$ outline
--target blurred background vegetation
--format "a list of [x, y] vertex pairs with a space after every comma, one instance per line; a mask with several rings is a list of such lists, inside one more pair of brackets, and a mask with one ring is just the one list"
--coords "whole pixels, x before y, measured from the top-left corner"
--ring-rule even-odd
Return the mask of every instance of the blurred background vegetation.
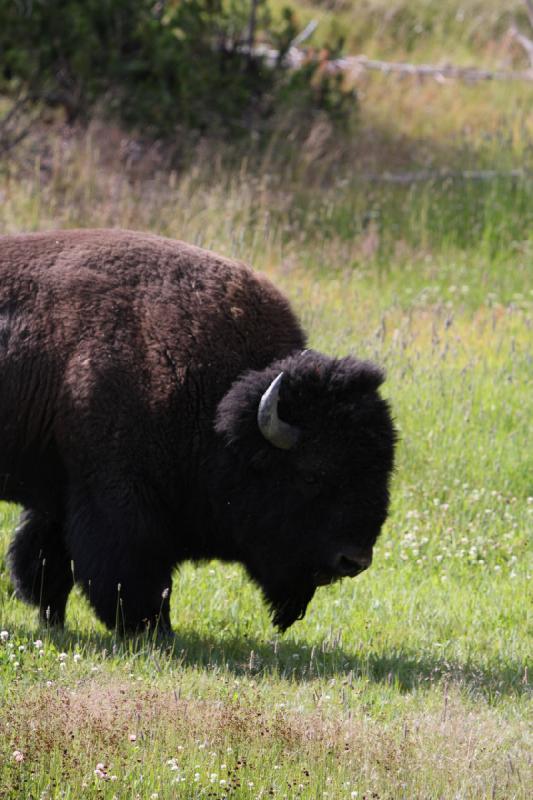
[[[296, 102], [307, 110], [323, 110], [339, 117], [344, 95], [351, 97], [351, 91], [339, 88], [339, 80], [324, 74], [320, 79], [307, 64], [295, 75], [282, 68], [283, 56], [297, 33], [294, 13], [286, 7], [274, 18], [265, 0], [170, 0], [166, 2], [150, 0], [52, 0], [45, 2], [30, 0], [1, 0], [0, 51], [2, 55], [1, 86], [6, 92], [64, 110], [66, 121], [88, 120], [95, 112], [151, 134], [169, 137], [179, 129], [240, 133], [261, 128], [274, 112]], [[267, 67], [264, 57], [250, 50], [257, 41], [265, 41], [277, 49], [279, 56]]]
[[[290, 8], [278, 0], [0, 0], [0, 187], [4, 204], [2, 232], [29, 227], [94, 224], [90, 209], [98, 207], [101, 224], [135, 224], [170, 233], [164, 215], [131, 217], [124, 204], [158, 195], [157, 206], [171, 207], [177, 202], [198, 205], [189, 192], [210, 191], [212, 196], [232, 198], [224, 212], [230, 217], [247, 215], [248, 238], [265, 235], [279, 245], [273, 257], [283, 261], [283, 245], [304, 241], [322, 244], [333, 241], [343, 243], [344, 266], [402, 264], [452, 252], [509, 263], [522, 272], [530, 255], [533, 224], [533, 81], [467, 81], [370, 71], [364, 68], [334, 69], [338, 56], [362, 55], [388, 61], [481, 67], [499, 72], [531, 70], [531, 57], [515, 34], [533, 35], [533, 13], [527, 1], [467, 0], [294, 0]], [[193, 236], [198, 244], [213, 246], [204, 223]], [[250, 259], [257, 254], [238, 245], [229, 248]], [[299, 60], [290, 59], [297, 43]]]
[[[389, 152], [391, 164], [408, 161], [433, 163], [461, 155], [463, 163], [474, 146], [476, 155], [494, 159], [494, 136], [518, 152], [530, 146], [532, 87], [513, 84], [490, 86], [443, 86], [447, 81], [409, 79], [330, 69], [339, 54], [359, 54], [392, 60], [426, 61], [519, 70], [529, 67], [528, 54], [512, 31], [531, 32], [533, 12], [523, 0], [502, 4], [496, 0], [448, 0], [442, 3], [419, 0], [297, 0], [289, 7], [276, 0], [0, 0], [0, 92], [4, 98], [4, 115], [0, 117], [0, 147], [5, 150], [23, 131], [28, 107], [39, 107], [42, 118], [74, 124], [97, 118], [115, 122], [131, 132], [173, 145], [173, 157], [201, 136], [236, 143], [264, 141], [276, 131], [305, 142], [319, 121], [334, 128], [334, 159], [338, 161], [355, 135], [382, 166], [385, 145], [399, 145], [395, 160]], [[301, 44], [298, 68], [287, 69], [287, 53], [305, 31], [309, 34]], [[472, 133], [483, 124], [484, 139], [474, 145]], [[416, 159], [402, 135], [415, 139]], [[389, 117], [392, 104], [399, 103], [394, 120]], [[428, 131], [435, 146], [428, 153]], [[464, 147], [454, 140], [460, 132]]]

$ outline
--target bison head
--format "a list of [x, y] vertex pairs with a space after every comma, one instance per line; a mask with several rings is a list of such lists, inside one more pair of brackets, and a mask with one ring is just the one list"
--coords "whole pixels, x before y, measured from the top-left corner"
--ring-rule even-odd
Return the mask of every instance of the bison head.
[[375, 365], [352, 358], [333, 359], [311, 350], [281, 360], [262, 371], [250, 371], [239, 378], [220, 401], [215, 428], [223, 438], [216, 493], [221, 523], [224, 519], [237, 557], [260, 586], [272, 611], [275, 624], [284, 630], [303, 615], [316, 587], [347, 576], [355, 576], [371, 565], [373, 547], [387, 515], [396, 435], [388, 404], [377, 394], [384, 375]]

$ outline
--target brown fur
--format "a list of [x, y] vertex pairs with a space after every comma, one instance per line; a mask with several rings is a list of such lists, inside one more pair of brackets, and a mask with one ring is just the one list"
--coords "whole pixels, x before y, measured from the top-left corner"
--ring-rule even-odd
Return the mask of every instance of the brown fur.
[[[335, 360], [314, 352], [302, 353], [305, 336], [285, 297], [266, 279], [240, 263], [186, 244], [147, 234], [115, 230], [82, 230], [0, 237], [0, 498], [20, 503], [25, 509], [7, 557], [17, 594], [61, 623], [72, 582], [78, 579], [105, 623], [133, 628], [160, 615], [168, 626], [168, 596], [173, 567], [185, 559], [218, 558], [241, 561], [261, 587], [282, 629], [303, 613], [316, 585], [334, 574], [354, 574], [354, 557], [368, 563], [368, 554], [386, 515], [394, 436], [387, 406], [376, 393], [383, 376], [374, 366], [353, 359]], [[303, 433], [294, 451], [281, 451], [261, 435], [256, 420], [259, 399], [279, 371], [284, 373], [279, 408]]]

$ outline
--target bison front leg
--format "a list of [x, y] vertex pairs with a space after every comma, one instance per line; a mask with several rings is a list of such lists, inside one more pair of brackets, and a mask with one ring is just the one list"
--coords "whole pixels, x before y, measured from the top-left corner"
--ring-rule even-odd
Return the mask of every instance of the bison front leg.
[[129, 492], [127, 503], [124, 496], [114, 497], [99, 492], [88, 497], [78, 495], [71, 500], [67, 526], [69, 547], [73, 555], [75, 580], [80, 582], [89, 601], [102, 621], [107, 627], [120, 633], [134, 633], [149, 630], [163, 633], [170, 632], [170, 598], [172, 562], [167, 549], [161, 545], [162, 533], [155, 516]]
[[7, 558], [10, 573], [17, 597], [27, 603], [38, 606], [42, 621], [60, 625], [64, 624], [66, 604], [73, 582], [70, 557], [65, 546], [60, 523], [51, 514], [30, 509], [23, 512], [8, 551]]

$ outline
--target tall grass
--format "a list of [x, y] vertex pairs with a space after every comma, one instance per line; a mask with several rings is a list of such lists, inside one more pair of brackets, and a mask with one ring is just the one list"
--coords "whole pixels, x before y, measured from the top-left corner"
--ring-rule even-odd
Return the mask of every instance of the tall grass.
[[264, 269], [273, 266], [289, 272], [295, 265], [331, 277], [349, 272], [372, 282], [386, 277], [382, 289], [406, 292], [430, 291], [447, 300], [450, 288], [469, 285], [463, 293], [464, 302], [509, 302], [524, 286], [532, 254], [533, 208], [533, 177], [526, 172], [522, 177], [504, 176], [478, 181], [462, 177], [444, 177], [402, 185], [387, 184], [364, 176], [332, 176], [306, 166], [305, 157], [281, 174], [274, 154], [258, 165], [246, 159], [230, 169], [211, 157], [191, 168], [163, 172], [157, 163], [149, 176], [150, 163], [141, 164], [140, 172], [116, 170], [109, 162], [110, 152], [102, 154], [94, 135], [74, 139], [67, 150], [55, 144], [44, 162], [38, 157], [31, 168], [0, 170], [0, 190], [3, 202], [0, 233], [56, 227], [116, 226], [154, 230], [241, 257]]

